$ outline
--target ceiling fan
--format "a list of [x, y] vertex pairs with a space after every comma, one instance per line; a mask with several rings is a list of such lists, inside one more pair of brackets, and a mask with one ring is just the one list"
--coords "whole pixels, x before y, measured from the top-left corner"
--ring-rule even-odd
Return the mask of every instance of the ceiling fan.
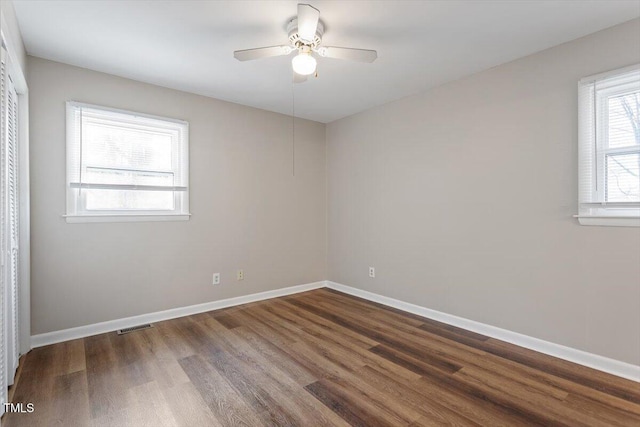
[[297, 16], [288, 22], [287, 29], [290, 45], [283, 45], [234, 51], [234, 57], [240, 61], [245, 61], [277, 56], [290, 55], [293, 51], [298, 53], [292, 60], [292, 66], [294, 73], [294, 82], [298, 83], [306, 81], [306, 76], [316, 73], [317, 62], [314, 53], [321, 57], [350, 60], [361, 62], [373, 62], [377, 57], [377, 51], [371, 50], [337, 47], [321, 46], [322, 37], [324, 32], [324, 26], [320, 18], [320, 11], [307, 4], [298, 4], [297, 8], [298, 12]]

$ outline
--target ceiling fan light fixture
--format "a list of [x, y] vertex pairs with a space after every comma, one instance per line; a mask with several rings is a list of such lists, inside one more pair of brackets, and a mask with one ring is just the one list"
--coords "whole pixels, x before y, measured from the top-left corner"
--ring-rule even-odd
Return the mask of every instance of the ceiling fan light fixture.
[[311, 52], [306, 52], [302, 51], [292, 59], [292, 67], [294, 72], [300, 75], [306, 76], [314, 73], [316, 69], [317, 63], [316, 59], [311, 55]]
[[370, 63], [377, 59], [377, 51], [371, 50], [325, 46], [321, 46], [325, 25], [320, 19], [320, 11], [308, 4], [297, 4], [297, 16], [289, 20], [286, 26], [290, 45], [270, 46], [251, 49], [238, 50], [234, 52], [234, 57], [240, 61], [245, 61], [287, 55], [296, 51], [297, 55], [292, 60], [292, 66], [294, 73], [293, 83], [299, 83], [306, 81], [306, 77], [315, 74], [317, 67], [316, 56], [322, 58], [331, 58]]

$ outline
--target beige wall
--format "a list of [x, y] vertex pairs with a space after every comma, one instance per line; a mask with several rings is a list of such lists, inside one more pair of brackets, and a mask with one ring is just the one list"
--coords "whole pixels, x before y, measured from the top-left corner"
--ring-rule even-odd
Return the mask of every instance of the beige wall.
[[[640, 62], [640, 21], [635, 20], [411, 97], [327, 125], [327, 155], [329, 242], [328, 276], [330, 280], [568, 346], [640, 365], [640, 228], [582, 227], [571, 216], [577, 212], [577, 80], [584, 76]], [[376, 266], [376, 279], [368, 278], [368, 266]]]
[[[325, 279], [326, 269], [325, 124], [302, 120], [296, 121], [296, 177], [292, 176], [291, 117], [150, 85], [45, 60], [28, 57], [31, 119], [32, 247], [32, 335], [103, 321], [317, 281]], [[67, 224], [62, 216], [65, 212], [65, 103], [68, 99], [187, 120], [190, 124], [190, 200], [192, 219], [186, 222], [109, 223]], [[211, 283], [213, 272], [222, 273], [222, 285], [214, 287]], [[235, 281], [235, 269], [244, 269], [245, 280]]]

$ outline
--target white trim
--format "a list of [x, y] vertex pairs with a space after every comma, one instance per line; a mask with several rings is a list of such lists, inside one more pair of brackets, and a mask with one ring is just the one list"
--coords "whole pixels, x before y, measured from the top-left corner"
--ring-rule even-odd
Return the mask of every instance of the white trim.
[[640, 382], [640, 366], [635, 365], [546, 341], [511, 331], [445, 313], [423, 307], [352, 287], [333, 282], [327, 280], [327, 287], [352, 295], [425, 317], [504, 341], [515, 345], [533, 350], [634, 381]]
[[72, 182], [69, 184], [71, 188], [100, 189], [129, 190], [154, 191], [188, 191], [188, 188], [184, 186], [160, 186], [144, 185], [112, 184], [88, 183]]
[[119, 319], [62, 330], [45, 333], [31, 336], [31, 344], [33, 348], [104, 333], [147, 323], [152, 323], [200, 313], [274, 298], [325, 287], [325, 281], [317, 282], [289, 287], [242, 296], [215, 301], [184, 307], [177, 308]]
[[186, 221], [190, 219], [191, 214], [173, 214], [151, 215], [129, 214], [131, 215], [63, 215], [67, 223], [86, 223], [109, 222], [139, 222], [162, 221]]
[[86, 103], [75, 101], [67, 101], [67, 104], [71, 105], [71, 106], [105, 111], [137, 117], [139, 117], [156, 120], [167, 122], [172, 122], [174, 123], [188, 126], [189, 125], [188, 121], [184, 120], [161, 116], [149, 114], [128, 110], [116, 108], [93, 104]]
[[574, 215], [578, 220], [581, 225], [592, 226], [610, 226], [633, 227], [640, 227], [640, 217], [609, 216], [602, 216], [580, 215]]
[[599, 80], [611, 77], [629, 72], [637, 71], [640, 67], [640, 63], [636, 63], [622, 68], [611, 70], [582, 78], [579, 81], [580, 84], [588, 84], [593, 82]]
[[19, 182], [20, 188], [19, 192], [20, 204], [19, 210], [20, 218], [19, 231], [20, 235], [18, 248], [19, 252], [20, 278], [20, 305], [19, 309], [20, 319], [20, 355], [25, 354], [30, 350], [31, 311], [30, 307], [31, 293], [31, 260], [30, 255], [31, 251], [30, 224], [30, 179], [29, 140], [29, 95], [26, 86], [23, 92], [18, 92], [19, 124]]
[[[630, 208], [634, 209], [638, 211], [635, 216], [640, 218], [640, 202], [594, 202], [590, 203], [585, 201], [582, 205], [590, 207], [605, 207], [605, 208], [609, 207], [614, 208]], [[631, 214], [627, 216], [632, 216]], [[620, 215], [623, 216], [625, 215]]]

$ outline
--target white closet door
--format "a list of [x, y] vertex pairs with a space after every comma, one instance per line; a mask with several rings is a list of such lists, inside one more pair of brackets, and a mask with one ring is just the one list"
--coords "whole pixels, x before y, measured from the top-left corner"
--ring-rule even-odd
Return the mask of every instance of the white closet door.
[[2, 107], [0, 113], [1, 131], [0, 164], [1, 168], [0, 189], [0, 217], [1, 221], [0, 232], [0, 264], [2, 268], [0, 275], [0, 307], [2, 311], [0, 318], [0, 414], [4, 412], [4, 404], [7, 400], [7, 387], [13, 383], [19, 360], [19, 319], [18, 315], [19, 265], [18, 246], [19, 234], [18, 143], [18, 99], [16, 91], [8, 71], [9, 67], [6, 51], [2, 47], [0, 76], [1, 84], [1, 103]]
[[1, 52], [0, 89], [1, 98], [0, 103], [0, 194], [0, 246], [1, 250], [0, 263], [3, 266], [0, 274], [0, 415], [4, 413], [5, 409], [4, 403], [7, 402], [7, 386], [8, 388], [6, 356], [8, 347], [6, 330], [7, 326], [6, 317], [6, 292], [5, 261], [6, 225], [5, 192], [5, 167], [7, 132], [7, 124], [6, 103], [7, 75], [6, 52], [4, 48], [0, 48]]
[[6, 236], [7, 240], [5, 268], [7, 278], [6, 283], [8, 290], [5, 294], [7, 298], [7, 350], [8, 385], [13, 384], [14, 375], [18, 366], [19, 357], [18, 300], [19, 269], [18, 262], [19, 223], [18, 162], [18, 128], [17, 117], [18, 113], [17, 94], [10, 75], [9, 75], [6, 82], [7, 88], [7, 135], [6, 164], [7, 202], [6, 206], [8, 223]]

